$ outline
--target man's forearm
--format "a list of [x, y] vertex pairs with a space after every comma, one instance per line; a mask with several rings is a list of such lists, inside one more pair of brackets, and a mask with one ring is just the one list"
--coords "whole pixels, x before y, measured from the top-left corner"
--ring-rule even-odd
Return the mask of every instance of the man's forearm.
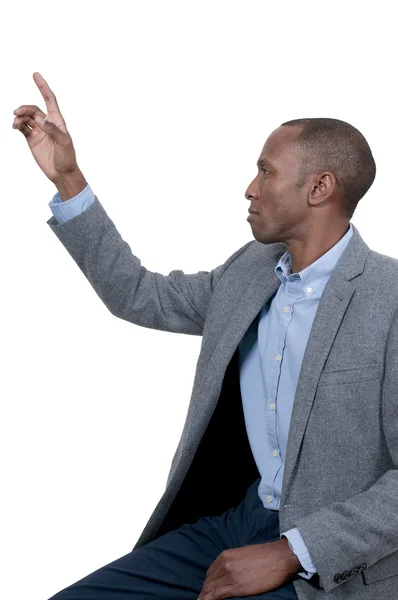
[[62, 202], [66, 201], [72, 198], [78, 194], [87, 186], [87, 182], [79, 168], [77, 171], [54, 182], [60, 195]]

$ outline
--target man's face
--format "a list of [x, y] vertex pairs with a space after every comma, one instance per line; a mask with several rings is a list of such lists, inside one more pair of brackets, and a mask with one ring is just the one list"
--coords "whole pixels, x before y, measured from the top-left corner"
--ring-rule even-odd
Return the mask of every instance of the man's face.
[[305, 221], [308, 217], [308, 208], [306, 200], [306, 188], [305, 184], [299, 191], [295, 187], [298, 180], [299, 156], [294, 142], [301, 130], [301, 126], [294, 127], [288, 126], [282, 126], [271, 133], [266, 141], [259, 158], [258, 165], [258, 173], [247, 189], [245, 195], [246, 199], [250, 200], [250, 208], [258, 212], [250, 217], [249, 222], [252, 228], [253, 235], [257, 241], [267, 244], [287, 240], [295, 233], [302, 231], [305, 227]]

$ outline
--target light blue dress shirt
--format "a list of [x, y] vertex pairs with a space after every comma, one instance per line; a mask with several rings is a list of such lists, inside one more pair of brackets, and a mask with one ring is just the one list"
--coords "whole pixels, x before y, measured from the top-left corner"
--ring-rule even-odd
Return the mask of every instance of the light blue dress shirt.
[[[274, 296], [267, 302], [243, 337], [239, 345], [240, 383], [246, 429], [252, 452], [261, 477], [257, 493], [266, 509], [279, 510], [287, 441], [294, 398], [303, 358], [312, 325], [322, 293], [337, 262], [353, 234], [352, 224], [338, 243], [313, 263], [298, 273], [291, 274], [291, 255], [285, 251], [274, 270], [282, 282]], [[61, 224], [78, 215], [89, 207], [96, 199], [89, 183], [81, 192], [63, 203], [58, 192], [48, 204], [56, 220]], [[304, 541], [297, 527], [280, 534], [288, 539], [304, 570], [298, 574], [308, 580], [317, 571]]]

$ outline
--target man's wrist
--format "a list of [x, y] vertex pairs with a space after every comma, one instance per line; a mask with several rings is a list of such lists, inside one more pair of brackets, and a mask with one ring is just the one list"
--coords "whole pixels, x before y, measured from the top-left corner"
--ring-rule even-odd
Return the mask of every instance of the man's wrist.
[[78, 194], [87, 186], [87, 182], [84, 177], [81, 171], [77, 167], [77, 170], [70, 174], [61, 178], [54, 182], [57, 189], [61, 198], [62, 202], [66, 201], [72, 198]]
[[284, 548], [285, 552], [287, 569], [288, 569], [290, 573], [294, 574], [306, 570], [302, 566], [298, 558], [294, 552], [291, 546], [289, 541], [286, 537], [282, 537], [279, 541]]

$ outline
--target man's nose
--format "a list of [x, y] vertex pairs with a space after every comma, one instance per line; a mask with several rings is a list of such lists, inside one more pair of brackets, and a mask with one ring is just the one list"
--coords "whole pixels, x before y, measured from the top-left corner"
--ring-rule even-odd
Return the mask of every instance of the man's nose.
[[253, 197], [257, 199], [258, 199], [259, 194], [259, 190], [256, 182], [257, 180], [257, 176], [250, 184], [247, 189], [245, 193], [245, 197], [248, 201], [249, 200]]

